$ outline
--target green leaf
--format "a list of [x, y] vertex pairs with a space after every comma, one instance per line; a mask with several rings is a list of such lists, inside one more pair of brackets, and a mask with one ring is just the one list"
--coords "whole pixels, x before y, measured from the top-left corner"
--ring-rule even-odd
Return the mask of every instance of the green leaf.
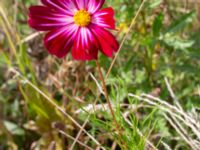
[[178, 19], [173, 22], [168, 28], [166, 31], [166, 33], [173, 32], [177, 32], [181, 30], [187, 25], [192, 22], [194, 15], [195, 15], [195, 11], [192, 11], [182, 16]]
[[176, 36], [169, 36], [171, 35], [167, 36], [164, 38], [164, 42], [169, 46], [173, 47], [175, 49], [179, 50], [183, 50], [185, 51], [186, 49], [191, 47], [194, 43], [194, 42], [193, 40], [189, 40], [181, 39], [180, 37]]
[[160, 13], [155, 19], [153, 25], [153, 34], [154, 36], [158, 36], [163, 25], [163, 21], [164, 17], [163, 13]]
[[192, 49], [193, 50], [188, 53], [192, 60], [193, 59], [200, 60], [200, 50]]
[[23, 129], [21, 128], [16, 124], [12, 122], [6, 121], [4, 121], [4, 124], [8, 131], [15, 135], [24, 135], [25, 133]]
[[151, 8], [154, 8], [160, 5], [163, 1], [164, 0], [154, 0], [150, 2], [152, 3], [148, 6]]

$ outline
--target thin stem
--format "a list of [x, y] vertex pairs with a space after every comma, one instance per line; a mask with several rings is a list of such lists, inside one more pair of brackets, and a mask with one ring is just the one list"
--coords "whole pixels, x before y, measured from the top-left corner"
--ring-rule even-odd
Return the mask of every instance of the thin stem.
[[[116, 128], [118, 132], [120, 137], [124, 137], [123, 136], [122, 132], [121, 127], [118, 123], [115, 116], [111, 103], [109, 99], [108, 92], [106, 86], [105, 80], [102, 73], [100, 65], [97, 59], [96, 62], [96, 63], [98, 70], [101, 82], [102, 82], [102, 86], [104, 93], [104, 95], [106, 99], [108, 105], [108, 109], [109, 108], [115, 124], [116, 126]], [[123, 149], [127, 149], [126, 148], [125, 144], [123, 140], [121, 140], [121, 142]]]
[[100, 77], [100, 81], [101, 80], [104, 93], [104, 95], [108, 104], [108, 106], [110, 110], [112, 116], [115, 122], [118, 122], [116, 120], [112, 106], [108, 96], [108, 93], [105, 82], [101, 69], [98, 61], [96, 59], [96, 63]]
[[119, 53], [121, 50], [125, 41], [127, 38], [136, 20], [138, 16], [141, 11], [144, 4], [146, 0], [143, 0], [137, 12], [136, 13], [135, 18], [134, 16], [128, 29], [128, 30], [124, 36], [120, 45], [118, 51], [115, 56], [108, 70], [106, 75], [106, 79], [107, 79], [109, 75], [111, 70], [112, 70], [114, 64], [119, 54]]

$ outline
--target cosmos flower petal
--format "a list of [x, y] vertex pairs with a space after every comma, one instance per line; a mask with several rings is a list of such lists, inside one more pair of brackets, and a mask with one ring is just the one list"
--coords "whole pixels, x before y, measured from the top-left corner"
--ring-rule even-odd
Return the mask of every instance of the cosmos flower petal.
[[90, 30], [91, 29], [85, 28], [79, 28], [79, 33], [78, 31], [76, 37], [72, 51], [72, 55], [75, 60], [88, 60], [97, 59], [98, 47], [98, 43], [94, 36]]
[[74, 0], [74, 3], [77, 5], [78, 9], [86, 9], [88, 4], [89, 0]]
[[31, 27], [37, 30], [42, 31], [46, 31], [54, 29], [59, 27], [66, 26], [68, 24], [73, 23], [73, 17], [61, 14], [58, 13], [48, 9], [47, 7], [43, 6], [33, 6], [29, 8], [29, 20], [28, 22]]
[[72, 48], [76, 33], [78, 29], [75, 25], [71, 24], [73, 25], [68, 25], [66, 29], [66, 27], [58, 28], [60, 29], [55, 29], [47, 33], [44, 39], [44, 42], [47, 49], [51, 54], [55, 55], [60, 58], [64, 57], [71, 49], [71, 46]]
[[73, 1], [74, 0], [41, 0], [43, 4], [51, 8], [57, 10], [55, 11], [59, 11], [59, 12], [64, 14], [73, 15], [74, 12], [77, 11], [78, 8], [76, 6]]
[[89, 0], [88, 3], [87, 10], [92, 14], [93, 14], [99, 10], [103, 5], [105, 1], [106, 0]]
[[100, 48], [101, 52], [105, 55], [109, 57], [112, 57], [114, 52], [116, 52], [118, 50], [119, 46], [119, 45], [115, 38], [111, 33], [104, 29], [95, 25], [93, 25], [91, 31], [92, 29], [92, 31], [95, 35], [99, 42], [101, 47]]
[[93, 15], [93, 19], [92, 22], [93, 23], [97, 25], [102, 27], [111, 29], [115, 29], [115, 24], [114, 15], [114, 11], [110, 6], [109, 8], [105, 8], [97, 12]]

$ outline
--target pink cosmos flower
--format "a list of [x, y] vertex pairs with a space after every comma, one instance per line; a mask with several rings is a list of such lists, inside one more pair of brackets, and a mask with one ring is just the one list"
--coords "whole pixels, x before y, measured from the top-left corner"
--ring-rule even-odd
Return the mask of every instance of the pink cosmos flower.
[[51, 54], [55, 55], [60, 58], [64, 57], [71, 49], [73, 58], [77, 60], [88, 60], [97, 59], [99, 49], [105, 56], [112, 57], [113, 53], [117, 51], [119, 46], [115, 38], [108, 30], [111, 29], [115, 29], [114, 10], [110, 7], [101, 9], [102, 5], [103, 5], [105, 0], [41, 0], [44, 6], [31, 6], [29, 10], [29, 19], [28, 24], [33, 28], [40, 31], [50, 31], [45, 35], [44, 42], [45, 46]]

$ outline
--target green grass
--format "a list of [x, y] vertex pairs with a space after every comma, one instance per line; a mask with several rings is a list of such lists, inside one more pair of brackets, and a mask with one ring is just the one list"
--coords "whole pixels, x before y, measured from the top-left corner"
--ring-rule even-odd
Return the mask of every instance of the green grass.
[[[146, 0], [141, 8], [142, 0], [107, 0], [105, 6], [112, 6], [116, 12], [116, 19], [118, 31], [113, 32], [122, 45], [115, 61], [100, 54], [99, 61], [103, 74], [116, 121], [114, 121], [107, 104], [97, 67], [94, 61], [86, 62], [74, 61], [70, 54], [62, 60], [49, 55], [43, 45], [43, 33], [38, 34], [27, 25], [27, 12], [29, 6], [35, 5], [40, 1], [30, 0], [9, 1], [3, 0], [0, 4], [0, 108], [0, 149], [54, 149], [71, 149], [75, 150], [88, 149], [103, 149], [147, 150], [151, 149], [168, 150], [200, 150], [200, 128], [199, 124], [200, 96], [200, 85], [199, 81], [200, 75], [200, 25], [199, 17], [200, 3], [190, 0], [178, 2], [174, 0]], [[112, 63], [111, 73], [107, 74]]]

